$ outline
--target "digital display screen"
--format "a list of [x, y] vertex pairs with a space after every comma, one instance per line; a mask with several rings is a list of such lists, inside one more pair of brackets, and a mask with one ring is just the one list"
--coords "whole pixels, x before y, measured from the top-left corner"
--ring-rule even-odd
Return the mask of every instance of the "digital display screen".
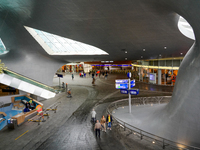
[[155, 75], [154, 74], [150, 74], [149, 76], [149, 80], [154, 81], [155, 81]]

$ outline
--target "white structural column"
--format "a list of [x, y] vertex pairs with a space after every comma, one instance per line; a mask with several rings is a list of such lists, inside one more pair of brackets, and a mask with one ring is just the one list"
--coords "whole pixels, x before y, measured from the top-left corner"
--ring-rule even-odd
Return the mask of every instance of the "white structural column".
[[158, 85], [161, 85], [161, 69], [158, 69]]
[[[131, 113], [131, 96], [130, 92], [129, 93], [129, 113]], [[130, 90], [131, 88], [130, 77], [129, 80], [129, 92]]]

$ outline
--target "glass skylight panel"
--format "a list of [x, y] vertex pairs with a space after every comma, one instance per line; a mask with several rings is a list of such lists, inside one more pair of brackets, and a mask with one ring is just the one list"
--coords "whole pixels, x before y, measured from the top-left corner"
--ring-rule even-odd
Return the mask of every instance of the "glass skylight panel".
[[46, 43], [51, 41], [47, 38], [47, 37], [42, 34], [40, 36], [44, 41]]
[[2, 40], [1, 39], [0, 37], [0, 55], [8, 53], [8, 51], [5, 46]]
[[187, 37], [191, 39], [195, 40], [194, 32], [192, 28], [188, 22], [187, 23], [187, 19], [186, 21], [181, 15], [179, 18], [178, 25], [178, 27], [181, 33]]
[[86, 44], [70, 39], [66, 38], [56, 35], [43, 31], [32, 28], [25, 26], [24, 26], [27, 30], [35, 39], [44, 49], [49, 55], [108, 55], [108, 53], [96, 47]]

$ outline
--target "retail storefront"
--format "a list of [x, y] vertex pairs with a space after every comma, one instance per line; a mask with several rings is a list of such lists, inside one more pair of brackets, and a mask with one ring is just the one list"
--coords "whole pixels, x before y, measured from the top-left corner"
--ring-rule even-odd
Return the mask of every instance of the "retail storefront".
[[171, 59], [160, 59], [152, 60], [139, 60], [132, 63], [134, 64], [132, 64], [136, 72], [135, 77], [137, 79], [140, 81], [147, 82], [145, 83], [150, 83], [162, 85], [174, 85], [176, 80], [176, 77], [178, 73], [179, 67], [183, 58], [173, 58], [175, 59], [169, 58]]

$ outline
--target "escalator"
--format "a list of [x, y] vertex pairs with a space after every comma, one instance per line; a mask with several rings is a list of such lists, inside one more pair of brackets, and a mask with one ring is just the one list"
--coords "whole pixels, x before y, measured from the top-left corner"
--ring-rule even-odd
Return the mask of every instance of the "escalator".
[[3, 73], [1, 74], [0, 75], [0, 83], [4, 84], [9, 86], [20, 90], [31, 94], [36, 95], [43, 98], [47, 99], [51, 98], [55, 96], [57, 91], [53, 88], [49, 86], [34, 80], [24, 76], [12, 71], [7, 69], [3, 69]]

